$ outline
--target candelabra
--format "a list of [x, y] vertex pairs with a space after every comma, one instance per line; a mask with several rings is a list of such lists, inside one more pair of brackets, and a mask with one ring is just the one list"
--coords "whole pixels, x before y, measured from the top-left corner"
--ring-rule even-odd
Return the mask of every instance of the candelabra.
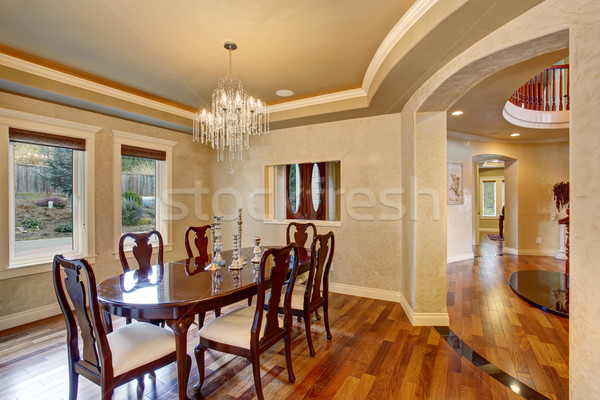
[[243, 267], [243, 266], [240, 262], [239, 256], [238, 245], [238, 236], [237, 234], [233, 234], [233, 259], [232, 263], [229, 267], [229, 269], [235, 270], [244, 268]]
[[221, 233], [221, 222], [222, 216], [215, 216], [215, 239], [214, 248], [215, 254], [213, 263], [220, 267], [225, 265], [226, 263], [222, 257], [221, 252], [223, 248], [223, 245]]
[[211, 223], [210, 225], [211, 241], [211, 253], [210, 251], [211, 257], [211, 263], [204, 269], [207, 270], [212, 271], [216, 270], [220, 268], [220, 266], [215, 263], [216, 255], [216, 251], [215, 230], [215, 223]]
[[240, 207], [238, 210], [238, 221], [237, 219], [238, 227], [238, 253], [240, 257], [240, 263], [243, 265], [247, 264], [247, 260], [246, 259], [242, 254], [242, 210]]
[[233, 284], [233, 288], [236, 289], [241, 287], [241, 270], [232, 270]]

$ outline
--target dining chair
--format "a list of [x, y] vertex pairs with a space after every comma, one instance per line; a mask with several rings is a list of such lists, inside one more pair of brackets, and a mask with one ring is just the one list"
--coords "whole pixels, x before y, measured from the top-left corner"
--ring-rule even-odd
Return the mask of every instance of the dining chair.
[[[136, 233], [126, 233], [121, 236], [119, 243], [119, 256], [123, 271], [128, 273], [130, 269], [129, 263], [125, 254], [125, 243], [128, 238], [132, 239], [134, 244], [132, 248], [132, 252], [136, 261], [137, 261], [139, 269], [145, 269], [152, 266], [152, 255], [153, 247], [150, 241], [153, 236], [157, 237], [158, 245], [158, 249], [157, 264], [162, 265], [164, 249], [162, 235], [156, 230], [148, 232]], [[151, 320], [152, 324], [162, 324], [164, 327], [164, 321], [160, 320]], [[126, 323], [128, 324], [133, 320], [127, 316]]]
[[[265, 251], [261, 259], [258, 270], [256, 302], [256, 307], [246, 306], [227, 313], [209, 322], [199, 330], [199, 344], [194, 348], [200, 377], [199, 382], [194, 388], [198, 392], [204, 383], [205, 373], [204, 353], [208, 348], [244, 357], [251, 361], [256, 393], [258, 400], [264, 400], [262, 389], [260, 371], [260, 354], [267, 350], [282, 339], [284, 340], [286, 364], [289, 382], [294, 384], [295, 378], [292, 367], [291, 350], [291, 296], [297, 273], [298, 266], [297, 247], [294, 242], [282, 248], [276, 249], [272, 248]], [[278, 315], [280, 300], [283, 294], [284, 299], [284, 314], [282, 320]], [[283, 291], [284, 283], [289, 273], [289, 283], [284, 294]], [[266, 300], [267, 285], [270, 281], [270, 294]]]
[[156, 230], [148, 232], [136, 233], [126, 233], [121, 236], [119, 243], [119, 257], [124, 272], [129, 272], [130, 270], [129, 264], [125, 252], [125, 241], [129, 238], [133, 239], [134, 244], [132, 252], [138, 264], [138, 268], [146, 268], [152, 266], [152, 262], [151, 260], [153, 248], [152, 244], [150, 240], [154, 235], [157, 239], [158, 243], [158, 253], [157, 264], [162, 264], [164, 249], [162, 235]]
[[186, 229], [185, 234], [185, 246], [188, 258], [195, 258], [190, 242], [190, 233], [194, 233], [193, 243], [195, 247], [198, 252], [198, 256], [203, 262], [208, 262], [209, 258], [209, 239], [210, 225], [206, 225], [202, 226], [190, 226]]
[[[208, 237], [210, 230], [210, 225], [206, 225], [202, 226], [189, 226], [185, 232], [185, 245], [188, 258], [195, 258], [190, 241], [190, 233], [194, 233], [193, 243], [195, 246], [199, 254], [196, 258], [196, 263], [201, 265], [202, 262], [208, 265], [209, 255], [209, 243], [210, 237]], [[200, 313], [198, 316], [198, 322], [199, 330], [203, 325], [206, 313]], [[221, 313], [221, 309], [219, 308], [214, 310], [215, 314], [215, 317], [219, 317]]]
[[[67, 346], [69, 377], [69, 400], [77, 399], [79, 375], [82, 375], [101, 387], [101, 399], [111, 400], [114, 388], [137, 378], [143, 391], [143, 375], [176, 361], [176, 345], [174, 333], [167, 329], [147, 323], [139, 322], [123, 326], [109, 333], [105, 329], [101, 319], [100, 309], [97, 297], [96, 280], [92, 268], [85, 259], [67, 260], [61, 255], [55, 255], [53, 262], [53, 281], [56, 295], [66, 322], [67, 332]], [[79, 330], [83, 344], [83, 353], [79, 351]], [[191, 357], [187, 357], [188, 375], [191, 365]], [[70, 306], [74, 306], [75, 314]]]
[[[286, 243], [288, 244], [294, 241], [300, 249], [306, 248], [306, 243], [312, 243], [312, 241], [317, 234], [316, 226], [312, 223], [306, 223], [290, 222], [287, 227], [286, 232]], [[312, 230], [312, 237], [310, 242], [307, 241], [309, 236], [307, 232], [309, 228]], [[293, 241], [291, 237], [292, 229], [293, 228], [295, 229]]]
[[[335, 244], [334, 234], [331, 231], [323, 235], [316, 235], [311, 246], [311, 253], [310, 266], [306, 286], [297, 286], [293, 288], [291, 299], [291, 314], [299, 318], [304, 318], [307, 340], [311, 358], [315, 355], [311, 332], [311, 314], [314, 312], [317, 320], [321, 319], [318, 313], [319, 308], [323, 308], [324, 321], [328, 340], [332, 340], [328, 317], [328, 289], [329, 273], [334, 252]], [[280, 313], [285, 313], [285, 305], [280, 301]]]

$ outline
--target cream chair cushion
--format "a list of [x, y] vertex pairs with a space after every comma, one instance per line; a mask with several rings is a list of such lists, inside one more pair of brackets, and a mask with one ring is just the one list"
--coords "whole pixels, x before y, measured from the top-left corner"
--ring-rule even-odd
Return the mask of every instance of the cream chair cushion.
[[[220, 343], [247, 349], [250, 349], [251, 330], [256, 309], [255, 305], [240, 308], [225, 314], [205, 324], [199, 331], [199, 336], [206, 339]], [[266, 322], [266, 313], [263, 312], [262, 325], [260, 331], [260, 338], [262, 338]], [[283, 327], [283, 319], [278, 317], [279, 327]]]
[[170, 330], [149, 323], [141, 322], [134, 322], [118, 329], [107, 335], [107, 338], [112, 355], [112, 361], [114, 376], [117, 376], [165, 356], [175, 351], [176, 342], [174, 333]]
[[[295, 284], [292, 293], [291, 304], [291, 308], [297, 310], [303, 310], [304, 304], [304, 295], [306, 288], [305, 286], [297, 286]], [[282, 308], [284, 307], [285, 293], [287, 289], [287, 285], [282, 286], [282, 296], [280, 302], [280, 307]]]

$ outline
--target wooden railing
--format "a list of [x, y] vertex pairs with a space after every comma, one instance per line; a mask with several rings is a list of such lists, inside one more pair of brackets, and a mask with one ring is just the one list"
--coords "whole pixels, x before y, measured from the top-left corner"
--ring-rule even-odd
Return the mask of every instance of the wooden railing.
[[526, 109], [538, 111], [562, 111], [569, 110], [569, 64], [563, 65], [555, 65], [545, 70], [528, 81], [512, 95], [509, 101], [515, 105]]

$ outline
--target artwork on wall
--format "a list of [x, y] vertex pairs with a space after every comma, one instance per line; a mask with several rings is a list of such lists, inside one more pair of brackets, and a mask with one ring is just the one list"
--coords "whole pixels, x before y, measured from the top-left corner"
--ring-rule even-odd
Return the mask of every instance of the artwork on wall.
[[462, 175], [463, 167], [462, 163], [449, 161], [447, 168], [447, 184], [448, 198], [447, 200], [449, 205], [462, 205], [464, 201], [463, 196], [463, 179]]

